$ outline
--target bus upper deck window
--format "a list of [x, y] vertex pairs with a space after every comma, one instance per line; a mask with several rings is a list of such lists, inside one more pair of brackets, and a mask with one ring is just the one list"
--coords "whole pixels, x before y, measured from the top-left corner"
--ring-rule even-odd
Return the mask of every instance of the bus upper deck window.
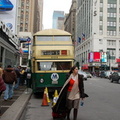
[[37, 40], [40, 41], [52, 41], [53, 37], [51, 36], [37, 36]]
[[71, 41], [70, 36], [54, 36], [54, 41], [70, 41], [70, 39]]

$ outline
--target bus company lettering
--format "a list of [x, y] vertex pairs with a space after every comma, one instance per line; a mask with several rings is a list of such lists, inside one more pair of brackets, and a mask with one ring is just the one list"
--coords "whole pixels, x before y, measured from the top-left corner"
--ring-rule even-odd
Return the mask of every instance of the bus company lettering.
[[51, 74], [52, 84], [58, 84], [59, 75], [57, 73], [53, 73]]

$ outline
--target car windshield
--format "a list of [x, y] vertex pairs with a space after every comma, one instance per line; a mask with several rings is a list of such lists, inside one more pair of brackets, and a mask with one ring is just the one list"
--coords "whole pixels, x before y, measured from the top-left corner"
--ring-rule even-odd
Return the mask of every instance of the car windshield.
[[87, 74], [83, 71], [80, 71], [79, 69], [78, 73], [81, 74]]
[[118, 72], [119, 77], [120, 76], [120, 72]]
[[118, 73], [116, 72], [114, 72], [113, 75], [118, 75]]

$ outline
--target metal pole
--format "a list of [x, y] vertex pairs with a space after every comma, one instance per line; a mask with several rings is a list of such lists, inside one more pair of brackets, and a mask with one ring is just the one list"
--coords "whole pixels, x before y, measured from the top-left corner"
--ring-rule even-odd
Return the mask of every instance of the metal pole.
[[[26, 88], [25, 94], [28, 94], [29, 92], [28, 92], [28, 78], [26, 78], [26, 86], [27, 88]], [[27, 62], [27, 69], [29, 65], [29, 41], [28, 41], [28, 62]], [[26, 72], [28, 72], [26, 71]], [[27, 74], [29, 74], [27, 73]]]
[[110, 52], [109, 55], [109, 66], [111, 72], [111, 68], [110, 57]]

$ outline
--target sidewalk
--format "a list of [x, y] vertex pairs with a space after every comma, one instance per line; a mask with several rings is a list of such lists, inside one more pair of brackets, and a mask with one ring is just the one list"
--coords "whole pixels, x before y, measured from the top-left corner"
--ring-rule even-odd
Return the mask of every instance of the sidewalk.
[[19, 90], [15, 90], [14, 93], [14, 95], [12, 100], [5, 101], [4, 102], [2, 98], [1, 102], [2, 100], [1, 104], [2, 102], [1, 113], [0, 120], [18, 120], [22, 113], [22, 112], [26, 106], [26, 103], [27, 105], [29, 99], [30, 99], [32, 93], [32, 89], [28, 88], [25, 87], [27, 86], [23, 86], [22, 88], [21, 86]]

